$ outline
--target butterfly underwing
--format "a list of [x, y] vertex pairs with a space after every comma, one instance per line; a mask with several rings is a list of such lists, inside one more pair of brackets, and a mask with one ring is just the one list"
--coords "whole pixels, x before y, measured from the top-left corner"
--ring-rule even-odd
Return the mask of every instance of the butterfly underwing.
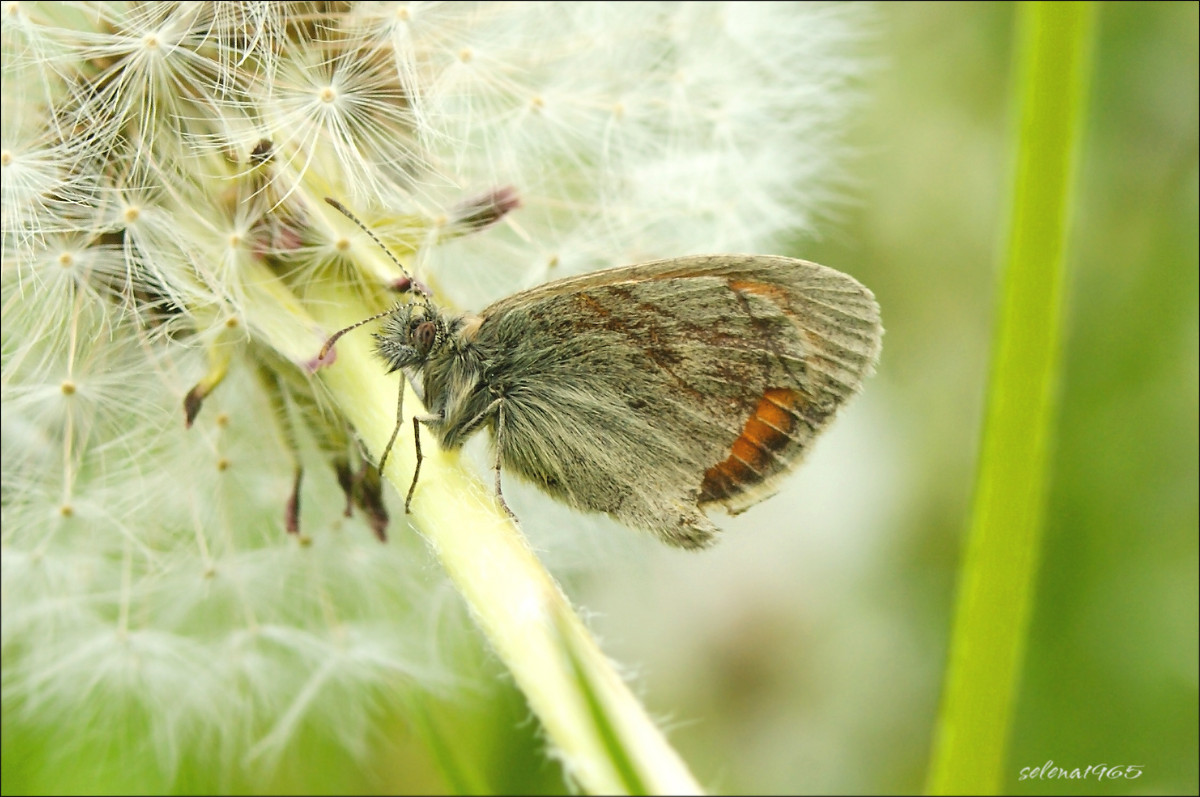
[[560, 280], [500, 300], [478, 314], [447, 314], [424, 295], [387, 313], [375, 348], [391, 370], [405, 370], [429, 412], [418, 418], [446, 448], [457, 448], [482, 427], [490, 430], [495, 445], [498, 492], [501, 472], [518, 474], [565, 503], [582, 510], [604, 512], [628, 526], [651, 531], [669, 544], [696, 549], [712, 543], [716, 529], [705, 510], [718, 507], [737, 514], [775, 492], [780, 480], [800, 463], [813, 441], [873, 369], [881, 344], [879, 309], [871, 292], [846, 274], [813, 263], [778, 256], [700, 255], [643, 263]]

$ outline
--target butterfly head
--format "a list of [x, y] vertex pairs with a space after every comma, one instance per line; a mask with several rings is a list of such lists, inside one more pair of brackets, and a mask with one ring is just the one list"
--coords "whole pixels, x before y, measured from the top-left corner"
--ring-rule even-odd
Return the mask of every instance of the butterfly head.
[[447, 319], [430, 302], [421, 301], [398, 306], [385, 320], [382, 332], [375, 334], [377, 354], [387, 363], [389, 373], [404, 368], [421, 366], [445, 344], [448, 338], [449, 328]]

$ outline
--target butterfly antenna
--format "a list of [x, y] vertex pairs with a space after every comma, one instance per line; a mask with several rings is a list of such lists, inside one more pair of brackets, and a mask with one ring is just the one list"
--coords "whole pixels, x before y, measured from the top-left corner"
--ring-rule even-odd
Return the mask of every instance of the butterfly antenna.
[[322, 347], [317, 358], [317, 362], [322, 362], [325, 358], [330, 350], [340, 337], [349, 332], [365, 324], [392, 314], [397, 309], [394, 307], [388, 310], [369, 317], [353, 324], [338, 331], [328, 338]]
[[338, 201], [330, 197], [326, 197], [325, 202], [337, 210], [353, 222], [376, 243], [379, 247], [401, 271], [418, 294], [423, 297], [427, 296], [426, 292], [412, 277], [398, 259], [369, 228], [348, 209]]

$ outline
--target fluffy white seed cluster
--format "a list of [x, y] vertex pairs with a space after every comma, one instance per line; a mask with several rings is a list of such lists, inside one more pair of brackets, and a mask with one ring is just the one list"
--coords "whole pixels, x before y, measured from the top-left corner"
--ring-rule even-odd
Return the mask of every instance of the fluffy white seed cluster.
[[335, 196], [362, 216], [414, 272], [451, 302], [474, 307], [553, 277], [648, 259], [706, 251], [774, 251], [830, 208], [838, 132], [851, 105], [862, 13], [842, 5], [762, 3], [10, 3], [2, 9], [3, 397], [3, 701], [14, 722], [65, 728], [84, 742], [90, 718], [127, 722], [167, 767], [206, 740], [230, 762], [262, 762], [308, 724], [353, 747], [366, 738], [379, 685], [445, 683], [446, 669], [428, 664], [432, 584], [411, 534], [378, 544], [386, 522], [377, 475], [358, 453], [351, 431], [314, 386], [312, 363], [327, 333], [305, 311], [330, 281], [355, 284], [369, 302], [384, 308], [403, 275], [363, 237], [331, 222], [323, 197]]

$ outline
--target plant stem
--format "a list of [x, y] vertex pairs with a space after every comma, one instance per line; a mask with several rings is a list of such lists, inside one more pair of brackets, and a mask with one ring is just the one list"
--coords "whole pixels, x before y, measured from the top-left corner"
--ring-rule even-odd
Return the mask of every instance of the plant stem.
[[1006, 751], [1035, 585], [1059, 375], [1066, 245], [1075, 168], [1078, 158], [1090, 66], [1093, 10], [1090, 3], [1028, 2], [1019, 7], [1018, 80], [1013, 91], [1019, 122], [1009, 237], [995, 335], [985, 421], [970, 530], [960, 580], [949, 662], [927, 788], [933, 794], [1000, 792], [1005, 778]]
[[[423, 460], [420, 481], [413, 498], [411, 518], [445, 568], [492, 647], [511, 672], [563, 760], [567, 773], [588, 792], [615, 794], [646, 793], [697, 794], [701, 788], [597, 646], [561, 590], [530, 549], [517, 527], [476, 477], [460, 464], [458, 453], [441, 451], [428, 431], [422, 435]], [[376, 459], [395, 426], [397, 375], [385, 376], [382, 364], [370, 351], [370, 336], [365, 333], [346, 335], [337, 343], [337, 362], [321, 371], [325, 383]], [[372, 314], [351, 292], [323, 285], [320, 302], [309, 302], [315, 316], [332, 331]], [[388, 460], [385, 475], [403, 496], [407, 493], [415, 464], [411, 421], [406, 421]], [[408, 411], [421, 408], [411, 390], [404, 400]]]

